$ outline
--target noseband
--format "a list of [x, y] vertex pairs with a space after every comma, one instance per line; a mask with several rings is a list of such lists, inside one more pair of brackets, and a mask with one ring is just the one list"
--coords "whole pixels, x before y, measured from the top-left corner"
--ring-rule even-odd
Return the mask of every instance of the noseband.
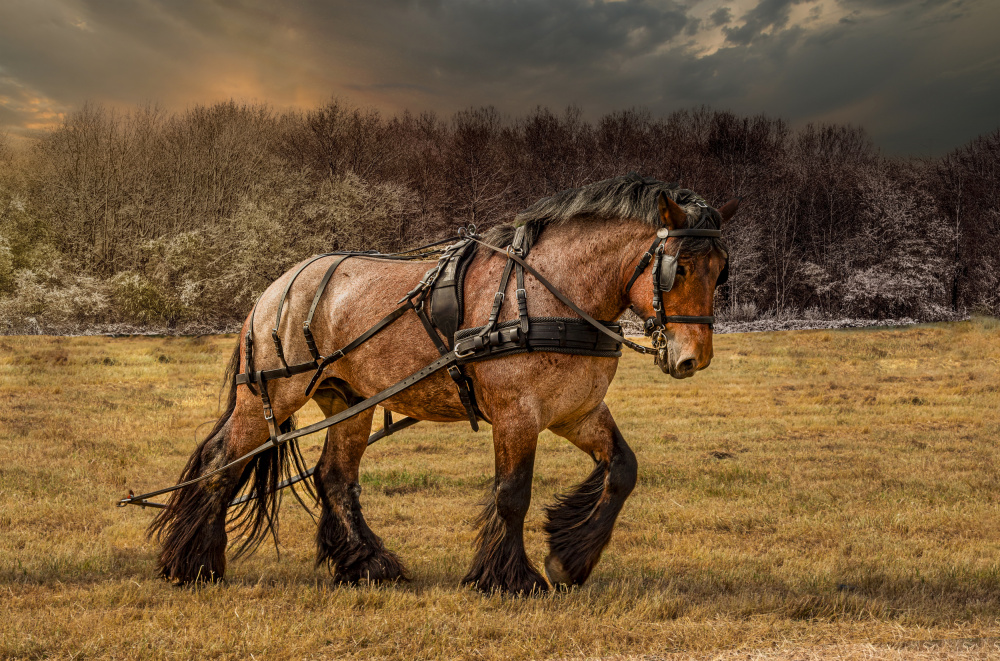
[[[645, 335], [660, 339], [667, 323], [714, 324], [715, 319], [714, 315], [702, 316], [678, 315], [665, 315], [662, 300], [663, 293], [669, 292], [673, 287], [678, 265], [678, 255], [664, 255], [665, 243], [672, 237], [722, 238], [722, 231], [717, 229], [677, 229], [659, 228], [656, 237], [650, 247], [640, 260], [626, 288], [626, 294], [630, 291], [635, 282], [653, 260], [653, 299], [652, 306], [656, 315], [645, 319], [644, 328]], [[720, 275], [716, 287], [724, 284], [728, 278], [728, 262]]]

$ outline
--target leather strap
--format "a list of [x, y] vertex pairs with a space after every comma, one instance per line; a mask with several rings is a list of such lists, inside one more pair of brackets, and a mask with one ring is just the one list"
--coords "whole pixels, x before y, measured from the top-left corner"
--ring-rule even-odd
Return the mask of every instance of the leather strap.
[[293, 365], [286, 368], [280, 368], [269, 370], [262, 370], [252, 374], [241, 373], [236, 375], [235, 380], [237, 385], [249, 385], [252, 383], [259, 383], [261, 379], [270, 380], [277, 378], [282, 378], [312, 371], [316, 369], [319, 363], [315, 361], [310, 362]]
[[303, 332], [305, 336], [306, 342], [311, 354], [315, 360], [319, 361], [322, 357], [316, 346], [310, 329], [313, 318], [321, 298], [329, 282], [337, 269], [350, 255], [342, 255], [329, 266], [320, 283], [315, 294], [306, 320], [303, 325]]
[[327, 366], [342, 358], [389, 325], [401, 316], [408, 310], [414, 307], [412, 301], [407, 300], [405, 304], [395, 309], [370, 328], [341, 349], [335, 351], [320, 361], [316, 368], [316, 373], [305, 390], [307, 396], [319, 380], [322, 373]]
[[278, 335], [284, 303], [292, 285], [303, 270], [316, 261], [329, 255], [323, 254], [314, 257], [306, 262], [300, 267], [295, 272], [286, 284], [278, 303], [274, 326], [272, 330], [272, 338], [276, 348], [277, 354], [284, 367], [288, 367], [283, 351], [282, 343]]
[[722, 231], [719, 230], [694, 228], [686, 229], [670, 229], [665, 238], [681, 237], [716, 238], [722, 238]]
[[484, 335], [489, 333], [495, 327], [504, 301], [506, 288], [513, 268], [514, 262], [508, 260], [506, 263], [500, 279], [499, 287], [495, 295], [494, 302], [488, 320], [483, 332]]
[[[529, 322], [524, 279], [524, 268], [520, 264], [516, 264], [515, 272], [516, 278], [516, 287], [515, 294], [517, 302], [521, 334], [526, 338], [529, 332]], [[526, 228], [522, 225], [516, 229], [512, 244], [513, 251], [523, 258], [526, 258], [528, 250], [525, 247]]]
[[303, 428], [291, 431], [277, 437], [278, 444], [325, 429], [362, 412], [386, 400], [443, 368], [455, 362], [457, 358], [454, 352], [450, 352], [401, 381], [336, 415]]
[[630, 292], [631, 289], [635, 282], [641, 274], [648, 266], [656, 250], [658, 244], [662, 242], [662, 241], [658, 236], [653, 242], [648, 250], [644, 254], [637, 265], [625, 289], [626, 293]]
[[666, 315], [662, 318], [668, 323], [679, 323], [702, 324], [712, 325], [715, 321], [715, 317], [711, 315], [709, 316], [674, 315]]

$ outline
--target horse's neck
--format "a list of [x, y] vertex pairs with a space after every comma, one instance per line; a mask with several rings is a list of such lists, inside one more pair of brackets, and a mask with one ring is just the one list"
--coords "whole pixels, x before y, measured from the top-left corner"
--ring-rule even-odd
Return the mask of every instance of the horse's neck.
[[622, 314], [628, 305], [625, 291], [625, 270], [647, 247], [653, 230], [634, 221], [599, 221], [593, 220], [546, 228], [531, 251], [531, 263], [577, 305], [596, 318], [611, 321]]

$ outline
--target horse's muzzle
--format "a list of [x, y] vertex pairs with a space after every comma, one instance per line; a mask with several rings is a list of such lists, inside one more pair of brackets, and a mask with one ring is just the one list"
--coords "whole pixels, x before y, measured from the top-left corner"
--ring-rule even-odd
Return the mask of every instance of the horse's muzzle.
[[663, 373], [668, 374], [674, 378], [679, 379], [684, 379], [695, 375], [701, 369], [703, 369], [709, 365], [700, 365], [698, 359], [692, 355], [681, 356], [679, 360], [672, 356], [669, 347], [662, 347], [658, 351], [654, 359], [655, 364], [660, 368]]

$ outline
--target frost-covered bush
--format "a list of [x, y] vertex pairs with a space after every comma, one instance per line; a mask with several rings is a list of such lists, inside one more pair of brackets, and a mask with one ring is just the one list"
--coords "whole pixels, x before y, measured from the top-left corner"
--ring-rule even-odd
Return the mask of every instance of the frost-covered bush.
[[62, 327], [84, 323], [99, 323], [107, 320], [109, 311], [109, 296], [107, 284], [92, 276], [76, 275], [57, 270], [41, 271], [22, 269], [17, 272], [13, 294], [0, 299], [0, 332], [24, 332], [29, 319], [34, 319], [32, 326], [40, 324], [43, 329], [54, 325]]
[[732, 322], [747, 322], [756, 320], [761, 315], [755, 302], [750, 301], [737, 304], [723, 310], [720, 310], [719, 317], [721, 321]]
[[839, 290], [845, 312], [852, 316], [868, 318], [905, 317], [927, 318], [941, 313], [944, 309], [948, 268], [941, 246], [950, 246], [952, 230], [942, 223], [930, 197], [915, 181], [904, 188], [907, 173], [893, 173], [884, 165], [867, 170], [861, 180], [863, 205], [857, 210], [861, 220], [861, 230], [848, 244], [844, 254], [849, 268], [841, 283], [831, 286]]

